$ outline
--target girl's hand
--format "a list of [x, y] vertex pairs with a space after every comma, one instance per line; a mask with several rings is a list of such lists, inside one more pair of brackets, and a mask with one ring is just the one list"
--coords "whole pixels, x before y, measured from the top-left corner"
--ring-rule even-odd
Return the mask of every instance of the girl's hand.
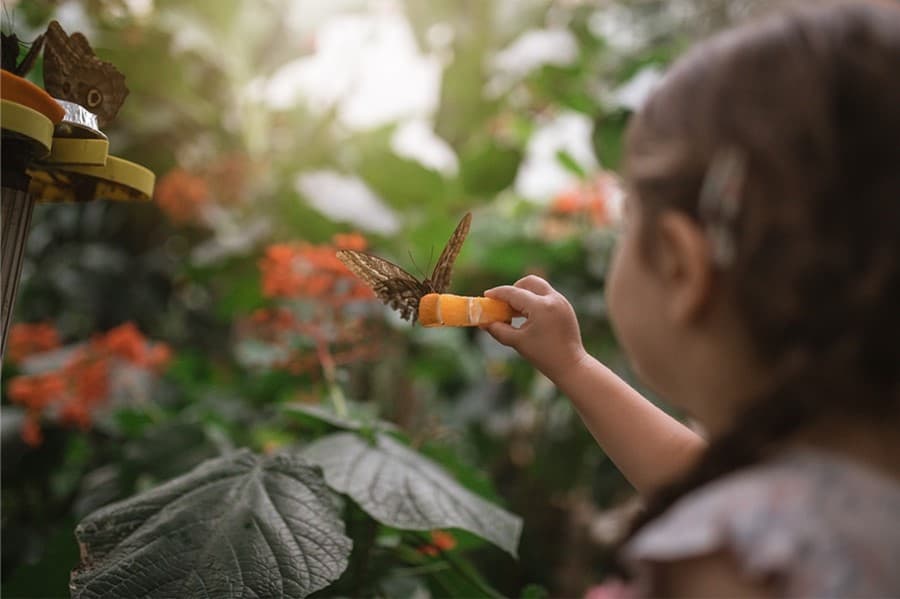
[[527, 319], [520, 329], [499, 321], [484, 327], [497, 341], [513, 348], [553, 381], [558, 381], [568, 373], [570, 368], [577, 367], [588, 356], [583, 346], [576, 316], [571, 304], [545, 280], [532, 274], [516, 282], [514, 286], [502, 286], [485, 291], [484, 296], [508, 302], [513, 309]]

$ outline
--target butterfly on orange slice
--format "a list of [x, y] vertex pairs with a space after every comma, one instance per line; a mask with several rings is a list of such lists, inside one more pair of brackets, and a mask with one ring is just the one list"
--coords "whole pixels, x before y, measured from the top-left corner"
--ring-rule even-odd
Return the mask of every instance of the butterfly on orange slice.
[[[482, 298], [467, 298], [445, 293], [449, 288], [453, 266], [468, 233], [471, 221], [471, 213], [467, 213], [460, 221], [440, 255], [431, 276], [421, 281], [399, 266], [385, 259], [363, 252], [352, 250], [337, 250], [337, 256], [353, 273], [367, 284], [385, 304], [398, 311], [403, 319], [413, 321], [418, 320], [424, 326], [475, 326], [498, 320], [508, 321], [512, 312], [504, 302]], [[504, 311], [498, 304], [503, 304], [508, 310]]]

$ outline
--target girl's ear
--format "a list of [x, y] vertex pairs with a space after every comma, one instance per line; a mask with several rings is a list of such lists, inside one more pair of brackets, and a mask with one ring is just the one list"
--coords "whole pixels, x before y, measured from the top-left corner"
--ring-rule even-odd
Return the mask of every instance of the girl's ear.
[[688, 216], [678, 211], [670, 210], [661, 212], [656, 223], [658, 229], [657, 242], [654, 254], [654, 261], [668, 298], [667, 303], [670, 318], [675, 322], [687, 324], [702, 316], [711, 303], [714, 278], [714, 269], [710, 244], [702, 229]]

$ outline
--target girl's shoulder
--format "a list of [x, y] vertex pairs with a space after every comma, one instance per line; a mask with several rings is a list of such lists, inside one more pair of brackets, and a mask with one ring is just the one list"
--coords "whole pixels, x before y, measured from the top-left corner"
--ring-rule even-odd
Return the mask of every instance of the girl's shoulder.
[[882, 596], [900, 592], [900, 482], [840, 456], [818, 450], [797, 448], [769, 461], [728, 475], [685, 496], [661, 517], [644, 527], [624, 549], [624, 557], [640, 576], [651, 562], [679, 561], [723, 550], [732, 553], [747, 576], [761, 580], [780, 580], [785, 596]]

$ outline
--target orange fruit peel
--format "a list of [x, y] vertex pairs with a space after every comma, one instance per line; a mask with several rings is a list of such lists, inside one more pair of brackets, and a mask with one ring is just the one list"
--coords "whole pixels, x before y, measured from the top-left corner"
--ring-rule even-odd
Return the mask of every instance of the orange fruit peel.
[[431, 293], [424, 296], [420, 299], [418, 311], [418, 320], [421, 325], [427, 327], [440, 327], [452, 326], [457, 327], [486, 325], [495, 322], [511, 322], [514, 312], [510, 305], [505, 302], [490, 298]]
[[3, 69], [0, 74], [0, 97], [26, 106], [33, 109], [47, 117], [52, 123], [57, 124], [61, 122], [65, 115], [65, 110], [58, 102], [43, 89], [27, 80]]

